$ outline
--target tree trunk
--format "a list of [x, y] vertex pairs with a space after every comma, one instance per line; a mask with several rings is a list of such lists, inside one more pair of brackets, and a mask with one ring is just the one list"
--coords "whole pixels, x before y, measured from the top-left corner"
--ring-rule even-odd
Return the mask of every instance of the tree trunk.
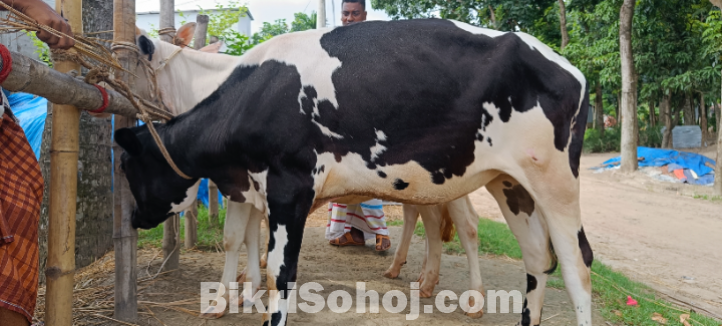
[[[164, 222], [163, 254], [166, 264], [163, 271], [177, 270], [179, 266], [180, 242], [179, 240], [180, 224], [179, 214], [175, 214]], [[175, 27], [174, 17], [175, 18], [174, 0], [160, 0], [159, 29]], [[162, 41], [172, 43], [173, 35], [169, 34], [160, 35]], [[177, 272], [172, 274], [178, 275]]]
[[691, 94], [687, 93], [685, 95], [683, 110], [683, 124], [686, 125], [694, 125], [696, 124], [694, 111], [693, 100]]
[[206, 45], [206, 41], [207, 29], [209, 20], [209, 16], [205, 15], [198, 15], [196, 18], [196, 28], [194, 36], [194, 49], [199, 50]]
[[718, 105], [716, 120], [717, 124], [717, 143], [716, 141], [717, 150], [715, 170], [715, 174], [714, 191], [717, 196], [722, 196], [722, 119], [720, 115], [720, 106]]
[[672, 130], [673, 126], [672, 125], [671, 98], [671, 94], [665, 94], [662, 99], [660, 103], [660, 113], [662, 121], [665, 127], [665, 131], [663, 133], [662, 148], [672, 148], [672, 138], [671, 140]]
[[497, 29], [498, 27], [495, 15], [495, 12], [492, 6], [490, 5], [489, 4], [488, 8], [490, 12], [490, 17], [493, 25], [493, 29]]
[[637, 141], [638, 135], [636, 132], [637, 117], [636, 113], [637, 103], [637, 83], [632, 48], [632, 42], [631, 35], [635, 1], [633, 0], [624, 0], [620, 13], [620, 51], [622, 70], [622, 95], [621, 112], [624, 118], [622, 124], [621, 147], [621, 166], [620, 171], [628, 173], [637, 170], [638, 165], [637, 160]]
[[318, 0], [318, 4], [317, 21], [316, 28], [318, 29], [326, 27], [326, 11], [325, 0]]
[[564, 0], [558, 0], [559, 5], [560, 25], [561, 35], [562, 37], [560, 50], [563, 51], [566, 46], [568, 45], [569, 41], [569, 37], [566, 25], [566, 12]]
[[198, 204], [197, 200], [192, 203], [190, 208], [185, 211], [184, 219], [185, 223], [185, 239], [184, 244], [186, 249], [190, 249], [196, 246], [197, 240], [197, 230]]
[[621, 97], [621, 93], [620, 91], [617, 95], [617, 105], [615, 109], [616, 111], [616, 112], [617, 123], [620, 127], [622, 123], [622, 118], [621, 103], [622, 102]]
[[210, 226], [215, 227], [219, 225], [219, 215], [218, 192], [218, 188], [216, 184], [210, 180], [208, 180], [209, 204], [209, 222]]
[[604, 135], [605, 126], [604, 123], [604, 113], [602, 91], [601, 83], [597, 82], [596, 88], [595, 105], [595, 119], [596, 129], [599, 131], [600, 137]]
[[703, 147], [707, 147], [708, 135], [707, 124], [708, 126], [707, 119], [707, 112], [704, 95], [703, 93], [700, 93], [700, 108], [699, 112], [700, 120], [700, 124], [702, 135], [702, 145]]
[[655, 127], [656, 125], [656, 109], [654, 105], [655, 102], [654, 99], [650, 99], [649, 102], [649, 109], [650, 115], [649, 120], [649, 124], [651, 127]]

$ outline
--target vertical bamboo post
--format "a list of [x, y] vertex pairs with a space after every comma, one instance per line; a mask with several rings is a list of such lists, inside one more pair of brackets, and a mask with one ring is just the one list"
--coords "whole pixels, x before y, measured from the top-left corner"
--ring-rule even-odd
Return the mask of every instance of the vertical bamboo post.
[[209, 16], [205, 15], [198, 15], [196, 19], [196, 28], [194, 38], [194, 49], [198, 50], [205, 46], [206, 42], [207, 29], [209, 20]]
[[185, 238], [184, 245], [186, 249], [191, 249], [196, 245], [197, 239], [197, 228], [198, 206], [198, 202], [196, 199], [191, 206], [191, 207], [186, 210], [184, 218], [185, 222]]
[[214, 227], [219, 225], [219, 214], [218, 193], [218, 188], [216, 184], [210, 180], [208, 180], [209, 206], [209, 224]]
[[[52, 131], [50, 154], [51, 159], [50, 174], [48, 238], [48, 254], [45, 272], [47, 285], [45, 322], [49, 325], [58, 326], [72, 326], [72, 311], [75, 262], [75, 237], [78, 163], [79, 155], [79, 125], [80, 111], [73, 106], [65, 105], [54, 105], [52, 123], [54, 127]], [[57, 0], [55, 9], [67, 19], [74, 33], [82, 35], [82, 0]], [[55, 61], [54, 66], [59, 72], [66, 73], [74, 70], [80, 73], [80, 65], [69, 61]]]
[[[114, 154], [114, 214], [113, 239], [114, 243], [115, 265], [114, 317], [119, 320], [130, 322], [134, 322], [138, 319], [137, 308], [137, 231], [132, 228], [131, 218], [135, 203], [126, 178], [120, 166], [123, 149], [114, 142], [113, 146]], [[114, 34], [113, 41], [135, 43], [135, 0], [113, 0], [114, 9], [113, 18]], [[123, 46], [114, 50], [121, 65], [129, 71], [133, 71], [137, 64], [137, 54]], [[136, 123], [135, 119], [115, 115], [115, 129], [133, 127]], [[133, 89], [132, 75], [120, 71], [116, 71], [116, 78], [125, 81]]]
[[318, 0], [319, 2], [318, 4], [317, 21], [316, 27], [317, 29], [326, 27], [326, 4], [325, 0]]
[[[180, 243], [179, 239], [180, 225], [180, 218], [177, 214], [169, 218], [164, 223], [164, 233], [162, 249], [166, 264], [163, 271], [169, 271], [178, 269], [179, 265]], [[174, 0], [160, 0], [159, 26], [161, 29], [175, 27], [174, 17], [175, 18]], [[164, 34], [159, 36], [162, 41], [172, 43], [173, 38], [173, 34]]]

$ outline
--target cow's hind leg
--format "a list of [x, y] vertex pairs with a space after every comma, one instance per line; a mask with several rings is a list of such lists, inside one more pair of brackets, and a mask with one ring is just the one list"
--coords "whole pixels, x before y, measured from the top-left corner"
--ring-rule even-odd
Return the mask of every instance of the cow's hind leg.
[[502, 175], [485, 186], [496, 200], [512, 232], [516, 237], [521, 249], [527, 273], [527, 295], [522, 312], [521, 326], [540, 325], [544, 296], [544, 291], [548, 275], [553, 272], [556, 267], [556, 258], [551, 248], [551, 242], [545, 221], [530, 194], [515, 180], [507, 175]]
[[[240, 249], [243, 242], [252, 207], [252, 205], [229, 201], [226, 216], [224, 230], [224, 239], [225, 261], [223, 274], [221, 282], [225, 287], [226, 291], [222, 296], [228, 304], [238, 304], [238, 298], [229, 298], [228, 294], [229, 284], [236, 280], [236, 276]], [[213, 306], [200, 314], [200, 318], [206, 318], [213, 319], [222, 317], [225, 313], [225, 309], [220, 309]]]
[[[447, 204], [451, 219], [456, 226], [457, 233], [460, 241], [466, 253], [469, 268], [470, 286], [470, 290], [474, 290], [479, 292], [483, 297], [484, 293], [478, 257], [478, 236], [477, 232], [479, 217], [474, 209], [468, 196], [464, 196]], [[467, 312], [466, 315], [472, 318], [479, 318], [483, 316], [483, 309], [476, 312]], [[475, 307], [474, 297], [470, 297], [469, 303], [469, 307]]]
[[406, 261], [411, 240], [414, 232], [417, 220], [418, 220], [419, 212], [415, 205], [408, 205], [404, 204], [403, 209], [404, 219], [402, 235], [401, 239], [396, 249], [393, 262], [384, 274], [385, 277], [393, 279], [398, 277], [400, 270]]
[[250, 281], [251, 285], [251, 297], [260, 289], [261, 280], [260, 265], [260, 231], [261, 221], [264, 217], [263, 213], [254, 208], [250, 212], [250, 219], [247, 226], [245, 234], [245, 241], [248, 258], [246, 268], [238, 277], [238, 281], [241, 285], [245, 282]]
[[421, 274], [418, 281], [420, 284], [420, 297], [425, 298], [431, 297], [434, 289], [439, 280], [440, 260], [442, 251], [441, 228], [441, 205], [435, 205], [425, 206], [419, 205], [418, 207], [424, 226], [426, 234], [426, 252]]

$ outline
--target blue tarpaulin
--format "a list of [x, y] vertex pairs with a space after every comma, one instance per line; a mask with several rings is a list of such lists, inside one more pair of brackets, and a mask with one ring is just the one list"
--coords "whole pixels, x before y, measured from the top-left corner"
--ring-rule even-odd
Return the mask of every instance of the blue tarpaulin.
[[47, 99], [26, 93], [10, 93], [3, 89], [7, 97], [11, 109], [14, 115], [18, 118], [20, 125], [26, 136], [37, 159], [39, 160], [42, 141], [42, 136], [45, 124], [47, 113]]
[[[689, 183], [703, 184], [705, 185], [713, 183], [714, 177], [712, 173], [714, 171], [715, 161], [702, 155], [694, 153], [677, 151], [673, 150], [642, 147], [638, 147], [639, 166], [642, 167], [650, 166], [657, 167], [669, 165], [673, 165], [677, 169], [693, 170], [698, 177], [695, 181]], [[615, 157], [604, 162], [601, 166], [608, 167], [620, 165], [621, 157]]]

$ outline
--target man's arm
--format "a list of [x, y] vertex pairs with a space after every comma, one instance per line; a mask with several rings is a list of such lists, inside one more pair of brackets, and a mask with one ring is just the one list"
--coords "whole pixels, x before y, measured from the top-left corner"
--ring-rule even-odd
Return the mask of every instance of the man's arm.
[[[15, 9], [34, 19], [39, 23], [50, 27], [69, 36], [73, 36], [71, 29], [66, 20], [62, 17], [53, 9], [41, 0], [0, 0], [1, 1], [11, 6]], [[60, 38], [45, 31], [39, 31], [36, 36], [42, 41], [48, 44], [51, 49], [68, 49], [74, 45], [74, 41], [66, 37]]]

